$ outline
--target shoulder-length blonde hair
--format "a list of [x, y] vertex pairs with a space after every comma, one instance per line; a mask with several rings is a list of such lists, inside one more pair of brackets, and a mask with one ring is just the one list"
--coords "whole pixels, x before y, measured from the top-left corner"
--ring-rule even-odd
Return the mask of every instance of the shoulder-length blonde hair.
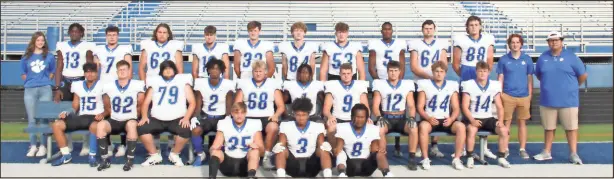
[[36, 40], [40, 37], [42, 36], [45, 42], [42, 48], [42, 54], [43, 58], [46, 58], [47, 55], [49, 50], [47, 41], [45, 36], [43, 32], [39, 31], [38, 31], [33, 34], [24, 54], [25, 58], [23, 59], [27, 59], [31, 57], [35, 50], [36, 46]]

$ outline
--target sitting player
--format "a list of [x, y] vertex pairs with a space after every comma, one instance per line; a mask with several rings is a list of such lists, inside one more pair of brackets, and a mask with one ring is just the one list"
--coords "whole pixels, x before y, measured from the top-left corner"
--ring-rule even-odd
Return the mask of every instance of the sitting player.
[[137, 80], [132, 80], [130, 77], [131, 72], [130, 64], [124, 60], [117, 62], [117, 75], [118, 79], [108, 84], [103, 87], [103, 97], [106, 110], [111, 111], [110, 119], [104, 120], [98, 122], [96, 132], [98, 147], [100, 149], [102, 161], [98, 168], [98, 172], [110, 167], [109, 152], [109, 144], [106, 137], [108, 134], [115, 135], [122, 133], [126, 133], [127, 137], [127, 148], [126, 161], [123, 170], [128, 171], [132, 168], [137, 139], [137, 120], [144, 96], [144, 85], [143, 81]]
[[324, 87], [322, 81], [313, 81], [313, 70], [310, 65], [306, 64], [301, 64], [298, 68], [295, 73], [296, 77], [294, 78], [297, 80], [284, 81], [283, 85], [284, 93], [284, 101], [293, 101], [297, 99], [304, 98], [308, 98], [311, 102], [313, 107], [309, 115], [309, 120], [315, 122], [322, 122], [322, 118], [321, 115], [316, 114], [316, 107], [319, 101], [323, 101], [324, 95]]
[[295, 121], [289, 121], [281, 123], [280, 128], [279, 141], [273, 149], [276, 154], [277, 177], [286, 177], [286, 167], [289, 175], [293, 177], [305, 177], [314, 178], [323, 168], [323, 177], [332, 177], [331, 164], [331, 157], [330, 152], [332, 148], [329, 143], [325, 141], [325, 129], [323, 123], [313, 122], [309, 120], [309, 114], [312, 110], [313, 106], [310, 99], [304, 97], [295, 99], [292, 104], [292, 108], [294, 115]]
[[[452, 165], [455, 169], [460, 170], [464, 168], [460, 159], [464, 144], [466, 135], [466, 129], [464, 124], [456, 119], [460, 114], [460, 109], [458, 101], [458, 82], [444, 79], [448, 68], [444, 61], [436, 61], [431, 67], [432, 75], [432, 79], [425, 79], [417, 81], [419, 95], [417, 109], [422, 119], [419, 125], [419, 138], [420, 148], [423, 154], [427, 154], [429, 137], [432, 131], [450, 133], [456, 135], [455, 148], [455, 153]], [[422, 155], [423, 159], [420, 163], [424, 170], [430, 169], [430, 161], [427, 155]]]
[[[418, 131], [415, 119], [415, 111], [413, 93], [415, 87], [413, 81], [409, 80], [403, 80], [399, 79], [401, 70], [399, 61], [390, 61], [387, 65], [387, 79], [382, 79], [374, 80], [373, 85], [373, 112], [375, 116], [376, 123], [380, 128], [380, 150], [385, 153], [387, 144], [386, 139], [386, 134], [393, 132], [397, 132], [409, 136], [409, 161], [408, 166], [410, 170], [416, 170], [415, 154], [418, 143]], [[409, 113], [409, 118], [406, 114], [406, 106], [408, 107]], [[380, 113], [380, 104], [382, 108]]]
[[262, 130], [261, 121], [256, 119], [246, 119], [247, 107], [243, 102], [233, 103], [231, 110], [231, 117], [227, 117], [217, 123], [217, 131], [215, 140], [213, 144], [210, 148], [211, 158], [209, 161], [209, 178], [216, 178], [218, 170], [224, 175], [228, 177], [255, 177], [261, 155], [264, 153], [263, 143], [261, 130]]
[[[158, 135], [164, 132], [170, 132], [175, 138], [174, 148], [170, 152], [168, 159], [177, 166], [182, 166], [184, 165], [179, 155], [185, 145], [188, 141], [191, 135], [190, 126], [190, 119], [196, 107], [192, 86], [192, 79], [190, 74], [178, 74], [177, 67], [174, 62], [169, 60], [160, 63], [159, 76], [153, 76], [146, 81], [147, 90], [144, 102], [141, 107], [141, 120], [139, 121], [137, 131], [140, 139], [149, 155], [146, 161], [141, 164], [144, 166], [151, 166], [159, 163], [163, 160], [161, 155], [157, 150], [153, 140], [153, 135]], [[151, 113], [151, 118], [148, 116], [150, 103], [152, 104]]]
[[[462, 110], [466, 117], [467, 129], [467, 168], [474, 168], [474, 159], [472, 155], [474, 148], [476, 134], [480, 128], [481, 129], [495, 133], [499, 136], [499, 151], [497, 154], [497, 158], [499, 165], [505, 168], [509, 168], [510, 166], [509, 162], [505, 159], [505, 154], [507, 150], [509, 137], [508, 129], [505, 125], [503, 119], [503, 108], [500, 96], [501, 90], [501, 84], [497, 81], [487, 79], [490, 72], [488, 64], [481, 61], [476, 64], [476, 70], [477, 78], [474, 80], [469, 80], [462, 82], [463, 96]], [[491, 110], [493, 109], [492, 103], [492, 99], [495, 103], [498, 113], [497, 112], [498, 119], [494, 118]]]
[[[190, 129], [192, 130], [192, 135], [191, 140], [194, 151], [197, 155], [193, 164], [195, 166], [200, 166], [206, 157], [203, 147], [203, 136], [208, 133], [217, 131], [216, 129], [218, 121], [224, 119], [229, 113], [228, 109], [232, 103], [232, 97], [235, 90], [235, 84], [232, 80], [224, 79], [221, 74], [225, 71], [226, 67], [224, 62], [215, 58], [211, 58], [205, 65], [209, 78], [196, 78], [194, 86], [194, 90], [201, 93], [195, 93], [197, 105], [197, 109], [201, 109], [203, 110], [195, 110], [197, 114], [200, 111], [201, 119], [193, 118], [192, 117]], [[210, 147], [213, 142], [212, 138], [210, 135], [208, 147]]]
[[[72, 160], [69, 147], [67, 145], [65, 134], [71, 132], [79, 130], [88, 130], [93, 131], [96, 126], [97, 121], [104, 119], [110, 112], [105, 110], [102, 98], [103, 90], [103, 84], [98, 84], [98, 74], [97, 65], [93, 63], [87, 63], [83, 65], [85, 80], [81, 81], [75, 81], [71, 87], [71, 91], [74, 96], [72, 102], [73, 111], [64, 111], [59, 114], [59, 119], [53, 122], [52, 126], [53, 134], [62, 155], [61, 158], [51, 163], [52, 166], [57, 166], [68, 163]], [[96, 153], [96, 144], [95, 135], [90, 135], [89, 141], [90, 148], [89, 162], [91, 167], [97, 167], [97, 162], [95, 157]], [[74, 115], [76, 113], [79, 115]]]
[[356, 176], [371, 176], [378, 167], [384, 177], [394, 177], [392, 173], [389, 169], [388, 162], [384, 151], [379, 149], [379, 143], [380, 137], [379, 133], [380, 129], [376, 126], [371, 124], [367, 124], [369, 113], [368, 107], [363, 104], [356, 104], [351, 110], [351, 123], [343, 123], [337, 124], [337, 131], [335, 135], [337, 142], [334, 152], [336, 157], [337, 168], [339, 172], [339, 177]]

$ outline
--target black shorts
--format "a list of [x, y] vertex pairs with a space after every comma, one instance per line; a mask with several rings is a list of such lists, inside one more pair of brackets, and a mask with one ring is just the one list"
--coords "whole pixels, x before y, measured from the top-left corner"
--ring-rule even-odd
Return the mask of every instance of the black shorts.
[[[439, 123], [438, 125], [432, 127], [432, 132], [446, 132], [450, 134], [453, 134], [451, 129], [452, 125], [454, 125], [455, 122], [459, 122], [458, 121], [454, 121], [450, 126], [446, 127], [443, 124], [445, 119], [437, 119]], [[429, 121], [424, 121], [427, 122]]]
[[219, 170], [224, 176], [229, 177], [245, 177], [248, 175], [247, 170], [248, 166], [247, 168], [248, 163], [247, 156], [243, 158], [235, 158], [231, 157], [226, 154], [224, 154], [224, 158], [223, 162], [219, 165]]
[[61, 101], [72, 101], [73, 99], [73, 94], [71, 91], [72, 82], [77, 81], [83, 80], [86, 78], [82, 77], [77, 77], [73, 78], [67, 77], [62, 76], [61, 86], [59, 88], [63, 95], [63, 99], [62, 97]]
[[[329, 74], [328, 73], [327, 78], [328, 81], [333, 80], [340, 80], [340, 75], [337, 75]], [[355, 73], [352, 77], [353, 80], [357, 80], [357, 74], [359, 73]]]
[[[496, 130], [497, 126], [496, 125], [497, 119], [496, 119], [493, 117], [489, 118], [475, 118], [475, 120], [477, 120], [481, 121], [481, 127], [478, 129], [491, 132], [496, 134]], [[471, 125], [469, 121], [470, 120], [466, 120], [465, 125]]]
[[388, 132], [386, 133], [391, 133], [393, 132], [400, 133], [404, 135], [408, 135], [409, 134], [405, 132], [406, 120], [406, 115], [394, 115], [384, 114], [383, 117], [387, 119], [389, 123], [388, 128]]
[[182, 118], [175, 119], [170, 121], [162, 121], [156, 118], [152, 117], [150, 118], [149, 119], [149, 123], [147, 123], [141, 126], [137, 127], [137, 131], [139, 136], [147, 134], [158, 135], [161, 133], [165, 132], [169, 132], [174, 135], [177, 135], [183, 138], [190, 138], [191, 134], [189, 127], [188, 128], [184, 128], [180, 126], [179, 122]]
[[127, 122], [132, 120], [136, 121], [136, 119], [129, 119], [125, 121], [119, 121], [112, 119], [107, 119], [111, 127], [111, 135], [115, 135], [123, 133], [127, 133], [128, 132], [125, 130]]
[[223, 115], [209, 115], [201, 113], [201, 117], [202, 116], [199, 120], [200, 126], [199, 126], [202, 130], [203, 134], [207, 134], [209, 132], [216, 132], [217, 130], [217, 125], [218, 121], [223, 119], [227, 116]]
[[81, 115], [71, 114], [66, 117], [64, 122], [65, 122], [66, 127], [65, 132], [71, 132], [81, 130], [89, 130], [89, 128], [92, 122], [95, 121], [95, 115]]
[[[262, 127], [263, 137], [264, 135], [266, 130], [266, 126], [267, 126], [269, 122], [273, 122], [274, 121], [269, 121], [268, 118], [270, 117], [246, 117], [246, 119], [256, 119], [261, 121]], [[275, 123], [279, 124], [280, 122], [279, 120]]]
[[289, 151], [289, 155], [286, 161], [286, 168], [287, 174], [293, 177], [310, 178], [316, 177], [317, 175], [320, 171], [321, 170], [320, 159], [315, 153], [310, 156], [312, 157], [304, 158], [297, 158], [290, 152]]
[[366, 176], [370, 176], [374, 173], [377, 168], [377, 163], [376, 154], [377, 153], [373, 152], [365, 159], [349, 159], [348, 157], [346, 168], [346, 172], [347, 176], [351, 177], [356, 176], [360, 176], [364, 177]]

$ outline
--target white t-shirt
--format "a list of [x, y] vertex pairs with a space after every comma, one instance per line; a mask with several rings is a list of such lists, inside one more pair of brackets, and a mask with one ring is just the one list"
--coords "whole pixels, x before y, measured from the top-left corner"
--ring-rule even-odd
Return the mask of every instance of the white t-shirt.
[[471, 98], [469, 109], [471, 113], [472, 117], [481, 119], [493, 117], [493, 111], [496, 107], [493, 103], [496, 95], [500, 94], [502, 90], [499, 81], [488, 80], [485, 86], [483, 87], [477, 84], [477, 80], [468, 80], [461, 83], [463, 93], [467, 93]]
[[100, 65], [100, 80], [106, 82], [112, 82], [117, 79], [117, 69], [116, 65], [119, 61], [124, 60], [125, 55], [132, 55], [132, 47], [128, 45], [117, 45], [114, 49], [110, 49], [107, 45], [100, 45], [96, 47], [94, 51], [93, 50], [93, 55], [98, 58]]
[[103, 93], [103, 86], [105, 86], [102, 81], [95, 81], [92, 86], [88, 89], [85, 79], [81, 81], [77, 81], [73, 82], [71, 88], [71, 92], [79, 96], [79, 115], [96, 115], [102, 113], [104, 110], [104, 105], [102, 97]]
[[241, 90], [243, 94], [243, 101], [247, 106], [247, 117], [269, 117], [274, 114], [274, 110], [275, 90], [281, 90], [282, 82], [278, 79], [266, 78], [258, 87], [252, 77], [249, 79], [239, 79], [237, 85], [237, 90]]
[[457, 46], [461, 48], [461, 65], [475, 67], [478, 61], [486, 61], [489, 46], [494, 46], [495, 42], [494, 36], [490, 34], [481, 33], [480, 38], [476, 39], [478, 40], [471, 39], [469, 35], [465, 34], [456, 34], [453, 38], [453, 46], [457, 48]]
[[298, 67], [302, 64], [309, 64], [310, 57], [315, 54], [318, 50], [318, 44], [314, 42], [304, 42], [302, 46], [298, 47], [294, 46], [294, 42], [281, 42], [278, 47], [280, 53], [285, 55], [286, 57], [288, 68], [286, 80], [296, 80], [296, 74]]
[[299, 129], [295, 121], [285, 121], [287, 122], [282, 122], [279, 128], [281, 133], [285, 134], [287, 139], [288, 150], [297, 158], [307, 158], [313, 155], [316, 149], [317, 145], [317, 139], [320, 134], [325, 135], [325, 128], [323, 124], [315, 122], [308, 121], [306, 125], [303, 130]]
[[322, 82], [320, 81], [312, 81], [306, 85], [304, 87], [302, 83], [301, 83], [297, 81], [284, 81], [283, 86], [283, 90], [288, 91], [290, 95], [292, 101], [299, 98], [305, 97], [310, 99], [313, 106], [314, 107], [310, 113], [310, 115], [315, 115], [316, 111], [316, 107], [317, 97], [318, 93], [324, 91], [324, 87]]
[[85, 76], [82, 67], [87, 61], [86, 57], [87, 55], [87, 51], [94, 51], [96, 44], [92, 42], [82, 41], [74, 45], [69, 41], [65, 41], [63, 42], [58, 42], [56, 46], [57, 50], [55, 51], [60, 51], [64, 59], [62, 59], [64, 64], [63, 68], [62, 75], [68, 77], [80, 77]]
[[342, 84], [341, 80], [333, 80], [325, 82], [325, 93], [330, 93], [333, 98], [333, 111], [332, 115], [339, 120], [349, 121], [351, 118], [351, 110], [355, 104], [360, 103], [360, 98], [362, 94], [366, 94], [369, 83], [365, 81], [359, 80], [354, 80], [347, 86]]
[[458, 82], [450, 80], [444, 80], [441, 87], [436, 86], [435, 82], [428, 79], [418, 80], [418, 92], [425, 92], [426, 99], [425, 102], [425, 110], [428, 115], [437, 119], [444, 119], [450, 117], [451, 103], [451, 99], [454, 93], [458, 93], [459, 88], [458, 86]]
[[224, 119], [217, 122], [217, 130], [223, 133], [224, 139], [224, 152], [229, 156], [235, 158], [245, 158], [249, 149], [249, 145], [251, 144], [255, 134], [258, 132], [262, 131], [262, 125], [260, 120], [254, 119], [245, 119], [244, 124], [240, 127], [238, 127], [230, 116], [228, 116]]
[[239, 51], [241, 54], [240, 64], [241, 78], [248, 79], [252, 77], [252, 65], [255, 60], [263, 60], [266, 64], [266, 53], [270, 51], [270, 52], [274, 52], [274, 45], [272, 42], [261, 40], [254, 44], [251, 43], [249, 39], [242, 39], [234, 41], [234, 51]]
[[195, 80], [194, 89], [195, 91], [199, 91], [201, 94], [203, 103], [202, 107], [202, 111], [209, 115], [226, 115], [226, 101], [232, 99], [226, 99], [226, 95], [230, 92], [234, 92], [236, 84], [231, 80], [220, 78], [221, 81], [215, 86], [211, 85], [208, 78], [198, 78]]
[[344, 143], [343, 149], [350, 159], [366, 159], [370, 154], [370, 147], [372, 142], [380, 139], [379, 132], [379, 127], [371, 124], [365, 124], [362, 132], [358, 132], [354, 130], [350, 123], [337, 123], [337, 131], [334, 137], [343, 139]]
[[154, 41], [148, 39], [140, 42], [141, 51], [145, 50], [147, 54], [147, 77], [159, 75], [159, 65], [164, 61], [170, 60], [171, 61], [176, 62], [175, 55], [178, 50], [179, 52], [183, 51], [184, 45], [183, 41], [174, 40], [170, 40], [165, 43], [161, 45]]
[[171, 121], [185, 116], [187, 111], [187, 100], [185, 92], [186, 84], [192, 86], [192, 76], [188, 74], [176, 74], [175, 77], [167, 81], [161, 76], [152, 76], [147, 82], [147, 87], [152, 89], [153, 94], [152, 101], [151, 116], [163, 121]]
[[[192, 44], [192, 55], [196, 55], [197, 59], [192, 59], [194, 60], [198, 60], [199, 64], [198, 71], [198, 76], [201, 77], [206, 78], [209, 76], [206, 70], [206, 63], [210, 60], [214, 58], [215, 58], [221, 61], [224, 54], [228, 55], [229, 51], [229, 47], [228, 44], [224, 43], [220, 43], [214, 42], [214, 43], [210, 50], [206, 45], [206, 43], [198, 43]], [[225, 68], [229, 68], [231, 67], [227, 67]]]
[[407, 97], [409, 93], [415, 91], [415, 86], [413, 80], [399, 80], [396, 85], [391, 84], [389, 80], [379, 79], [373, 81], [373, 91], [378, 91], [381, 97], [382, 111], [390, 112], [397, 111], [405, 111], [407, 102], [406, 101]]
[[405, 51], [407, 45], [404, 40], [392, 40], [391, 43], [386, 43], [381, 39], [377, 40], [370, 40], [368, 44], [369, 51], [373, 50], [376, 54], [376, 69], [379, 79], [387, 79], [388, 76], [387, 71], [387, 65], [389, 61], [399, 61], [399, 54]]
[[137, 119], [138, 113], [141, 111], [137, 111], [137, 106], [142, 104], [137, 103], [139, 93], [144, 93], [144, 82], [140, 80], [134, 80], [130, 79], [125, 87], [120, 87], [118, 80], [114, 80], [103, 87], [103, 93], [108, 95], [111, 105], [111, 119], [119, 121], [125, 121], [131, 119]]
[[[408, 47], [410, 54], [413, 50], [417, 52], [417, 57], [418, 63], [419, 68], [430, 76], [432, 76], [432, 72], [431, 67], [435, 62], [439, 61], [440, 57], [442, 51], [447, 51], [448, 47], [448, 42], [445, 40], [435, 39], [429, 43], [427, 43], [423, 40], [413, 40], [408, 43]], [[416, 75], [415, 74], [414, 78], [415, 80], [424, 79]]]
[[358, 53], [362, 53], [362, 46], [360, 42], [350, 42], [348, 41], [345, 46], [341, 46], [335, 42], [328, 42], [322, 45], [322, 52], [327, 54], [329, 58], [328, 64], [329, 68], [328, 70], [328, 74], [335, 75], [339, 75], [340, 71], [340, 66], [344, 63], [352, 63], [352, 68], [353, 74], [357, 74], [357, 68], [356, 64], [357, 60], [365, 60], [363, 59], [357, 59], [356, 56]]

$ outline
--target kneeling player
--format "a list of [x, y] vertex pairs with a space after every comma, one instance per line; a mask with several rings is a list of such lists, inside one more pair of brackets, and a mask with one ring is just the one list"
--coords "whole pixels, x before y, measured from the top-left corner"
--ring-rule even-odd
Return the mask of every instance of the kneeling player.
[[[452, 165], [455, 169], [460, 170], [464, 168], [460, 159], [464, 144], [466, 135], [466, 129], [464, 124], [456, 119], [460, 113], [460, 109], [458, 101], [458, 82], [444, 79], [448, 68], [443, 61], [438, 61], [431, 66], [432, 74], [432, 79], [418, 80], [418, 102], [417, 109], [422, 119], [419, 125], [420, 137], [419, 141], [421, 150], [423, 154], [427, 154], [429, 137], [432, 131], [445, 132], [455, 134], [456, 138], [455, 145], [455, 153]], [[427, 155], [422, 155], [423, 159], [420, 163], [423, 169], [428, 170], [430, 167], [430, 161]]]
[[[467, 131], [467, 160], [467, 168], [474, 168], [474, 160], [472, 156], [474, 148], [476, 134], [480, 128], [481, 129], [495, 133], [499, 136], [499, 151], [497, 155], [498, 164], [505, 168], [509, 168], [510, 166], [509, 162], [505, 159], [505, 152], [507, 152], [509, 136], [508, 129], [503, 122], [503, 108], [500, 96], [501, 91], [501, 84], [497, 81], [487, 79], [490, 72], [488, 64], [484, 62], [478, 62], [476, 65], [476, 72], [477, 76], [476, 80], [470, 80], [462, 82], [463, 95], [463, 110], [468, 124]], [[494, 100], [497, 110], [498, 120], [493, 117], [492, 110], [493, 109], [491, 100]]]
[[103, 93], [104, 105], [107, 110], [111, 111], [111, 115], [110, 119], [105, 120], [98, 122], [96, 132], [98, 148], [100, 149], [102, 161], [97, 170], [100, 171], [110, 167], [109, 152], [109, 144], [106, 138], [107, 134], [116, 135], [122, 133], [127, 133], [127, 148], [126, 161], [123, 170], [128, 171], [132, 168], [137, 139], [137, 119], [144, 96], [144, 83], [139, 80], [134, 80], [130, 79], [131, 68], [129, 63], [123, 60], [122, 60], [117, 63], [117, 69], [118, 79], [106, 85], [103, 89]]
[[[210, 148], [211, 158], [209, 162], [209, 178], [216, 178], [218, 169], [222, 174], [229, 177], [255, 177], [260, 157], [264, 152], [262, 136], [261, 132], [262, 128], [261, 121], [256, 119], [246, 119], [247, 106], [243, 102], [233, 103], [231, 110], [231, 116], [219, 121], [217, 125], [217, 131], [215, 140], [213, 144]], [[222, 145], [225, 148], [222, 150]]]
[[355, 105], [351, 110], [351, 123], [341, 123], [337, 124], [337, 131], [335, 135], [337, 140], [335, 149], [337, 168], [339, 172], [339, 177], [356, 176], [371, 176], [378, 167], [384, 177], [393, 177], [393, 174], [390, 172], [388, 163], [385, 152], [379, 149], [379, 142], [380, 138], [379, 131], [379, 127], [371, 124], [367, 124], [369, 113], [367, 106], [360, 103]]
[[307, 177], [314, 178], [323, 168], [323, 177], [332, 177], [331, 164], [331, 156], [329, 152], [332, 148], [329, 143], [325, 141], [324, 135], [326, 131], [323, 124], [318, 122], [313, 122], [309, 120], [309, 114], [312, 110], [313, 106], [310, 99], [304, 97], [293, 100], [292, 108], [294, 115], [295, 121], [289, 121], [281, 123], [280, 128], [279, 141], [273, 149], [276, 154], [277, 177], [285, 177], [287, 167], [289, 175], [293, 177]]

